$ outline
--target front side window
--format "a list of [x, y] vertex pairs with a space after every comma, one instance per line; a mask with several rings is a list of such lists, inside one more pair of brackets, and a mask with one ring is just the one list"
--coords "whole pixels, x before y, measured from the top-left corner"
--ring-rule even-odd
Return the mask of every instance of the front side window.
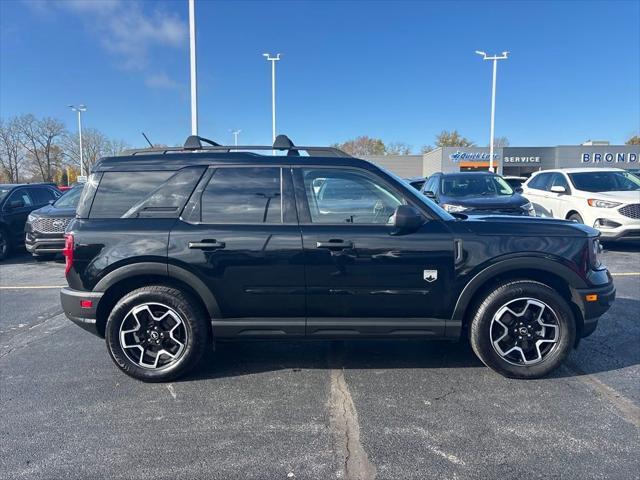
[[43, 187], [37, 188], [39, 187], [33, 187], [29, 189], [32, 197], [36, 205], [43, 205], [57, 198], [54, 194], [52, 189], [47, 188]]
[[552, 186], [559, 186], [564, 187], [567, 192], [569, 191], [569, 187], [568, 183], [566, 179], [563, 174], [557, 173], [553, 176], [553, 179], [551, 185]]
[[223, 223], [245, 224], [274, 223], [282, 223], [281, 173], [278, 167], [231, 167], [216, 169], [201, 197], [201, 222], [210, 224]]
[[632, 174], [626, 172], [606, 171], [595, 171], [591, 172], [570, 173], [569, 176], [572, 182], [578, 190], [590, 192], [627, 191], [633, 191], [640, 190], [640, 180]]
[[360, 224], [389, 224], [397, 206], [405, 204], [405, 200], [383, 185], [368, 176], [350, 170], [318, 169], [303, 169], [302, 174], [312, 222], [319, 223], [341, 224], [345, 223]]

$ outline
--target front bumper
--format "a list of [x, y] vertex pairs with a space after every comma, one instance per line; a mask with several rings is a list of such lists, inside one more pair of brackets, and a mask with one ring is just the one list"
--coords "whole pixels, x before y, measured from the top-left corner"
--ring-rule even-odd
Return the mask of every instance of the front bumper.
[[[616, 290], [612, 280], [606, 285], [584, 289], [576, 289], [574, 292], [574, 301], [580, 309], [583, 317], [583, 326], [579, 336], [586, 337], [593, 333], [597, 326], [599, 317], [608, 311], [614, 302], [616, 294]], [[594, 301], [592, 295], [596, 295]]]
[[[77, 325], [95, 335], [102, 336], [102, 333], [98, 330], [96, 322], [98, 304], [103, 295], [103, 292], [89, 292], [75, 290], [68, 287], [63, 287], [60, 292], [61, 303], [64, 312], [67, 317]], [[84, 307], [80, 302], [85, 302]]]
[[623, 226], [615, 229], [608, 229], [600, 228], [601, 238], [604, 241], [640, 241], [640, 227]]
[[43, 255], [61, 253], [64, 247], [64, 234], [40, 234], [32, 232], [27, 232], [25, 236], [25, 246], [28, 252], [35, 256], [45, 254]]

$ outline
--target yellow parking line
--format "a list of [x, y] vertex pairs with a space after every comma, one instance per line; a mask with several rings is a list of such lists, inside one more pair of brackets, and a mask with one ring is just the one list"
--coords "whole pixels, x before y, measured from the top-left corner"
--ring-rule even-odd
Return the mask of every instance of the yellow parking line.
[[640, 272], [622, 272], [620, 273], [611, 273], [612, 276], [640, 276]]
[[32, 289], [59, 289], [64, 287], [62, 286], [0, 286], [0, 290], [13, 290]]

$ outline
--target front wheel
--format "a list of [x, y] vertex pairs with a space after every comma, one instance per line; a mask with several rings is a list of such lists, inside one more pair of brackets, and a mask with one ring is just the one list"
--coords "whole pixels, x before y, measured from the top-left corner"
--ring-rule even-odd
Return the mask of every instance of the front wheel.
[[187, 373], [198, 363], [210, 342], [210, 338], [206, 315], [190, 295], [178, 289], [165, 286], [147, 286], [132, 291], [126, 295], [116, 304], [107, 321], [105, 334], [108, 350], [114, 362], [124, 373], [138, 379], [149, 382], [161, 382], [173, 380]]
[[534, 281], [521, 280], [504, 283], [491, 292], [480, 304], [470, 326], [470, 342], [475, 353], [486, 365], [502, 375], [512, 378], [541, 378], [557, 368], [566, 358], [575, 342], [576, 330], [574, 316], [566, 300], [548, 286]]

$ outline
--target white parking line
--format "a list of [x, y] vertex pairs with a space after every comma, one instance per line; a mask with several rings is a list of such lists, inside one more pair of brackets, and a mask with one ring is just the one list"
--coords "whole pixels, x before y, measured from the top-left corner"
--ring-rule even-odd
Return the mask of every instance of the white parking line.
[[61, 285], [46, 285], [44, 286], [0, 286], [0, 290], [15, 290], [36, 289], [59, 289], [65, 287]]

